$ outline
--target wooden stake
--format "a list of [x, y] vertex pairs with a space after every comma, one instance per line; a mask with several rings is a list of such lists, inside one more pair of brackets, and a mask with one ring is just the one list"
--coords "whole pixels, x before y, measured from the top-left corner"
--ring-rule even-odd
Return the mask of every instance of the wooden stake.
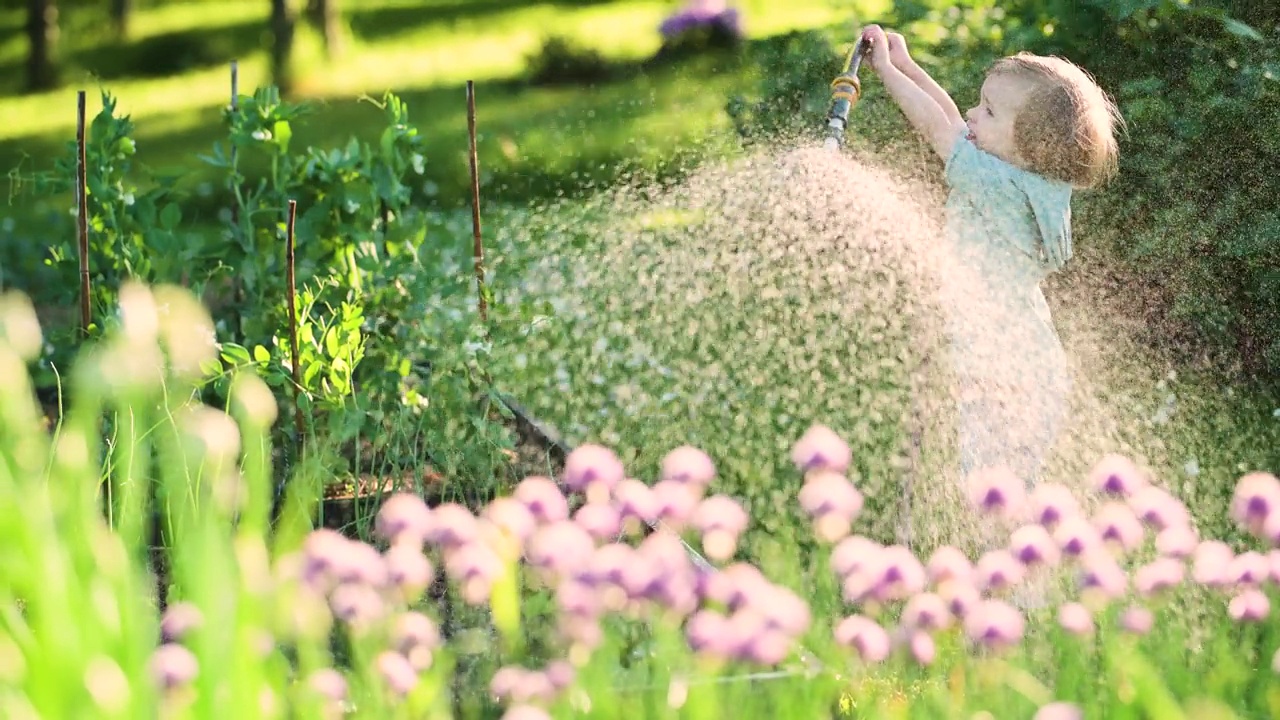
[[288, 204], [288, 212], [286, 230], [286, 266], [287, 296], [291, 353], [291, 372], [294, 385], [294, 402], [295, 424], [298, 444], [301, 448], [304, 436], [303, 414], [300, 399], [302, 391], [299, 363], [298, 325], [296, 303], [295, 241], [296, 200], [289, 199]]
[[479, 182], [478, 167], [474, 81], [468, 80], [466, 84], [467, 112], [470, 152], [470, 165], [472, 188], [473, 252], [474, 264], [479, 300], [479, 313], [482, 322], [487, 322], [487, 302], [485, 296], [484, 252], [481, 231]]
[[92, 320], [91, 309], [87, 207], [87, 174], [85, 129], [86, 123], [86, 92], [82, 90], [77, 92], [77, 167], [76, 171], [77, 183], [76, 189], [77, 209], [77, 234], [79, 258], [81, 327], [83, 335], [87, 337]]

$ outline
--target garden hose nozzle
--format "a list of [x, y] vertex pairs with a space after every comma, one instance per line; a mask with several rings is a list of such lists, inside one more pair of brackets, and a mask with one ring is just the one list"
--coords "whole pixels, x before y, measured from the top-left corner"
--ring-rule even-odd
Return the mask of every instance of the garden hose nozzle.
[[840, 148], [843, 144], [849, 113], [860, 97], [861, 87], [858, 72], [863, 58], [870, 49], [870, 42], [861, 36], [850, 52], [844, 64], [844, 71], [831, 82], [832, 101], [828, 117], [828, 130], [827, 147], [832, 148]]

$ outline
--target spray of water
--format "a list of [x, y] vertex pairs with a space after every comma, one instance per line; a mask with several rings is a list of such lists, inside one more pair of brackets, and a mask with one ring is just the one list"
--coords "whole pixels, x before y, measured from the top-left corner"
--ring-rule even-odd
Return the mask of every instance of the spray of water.
[[[653, 468], [662, 453], [685, 442], [710, 451], [722, 472], [722, 489], [742, 499], [762, 529], [784, 543], [797, 486], [785, 461], [789, 447], [813, 422], [826, 424], [849, 441], [855, 454], [851, 476], [866, 495], [868, 511], [859, 526], [884, 541], [906, 542], [922, 554], [946, 542], [973, 552], [997, 540], [967, 506], [955, 448], [957, 390], [944, 329], [949, 303], [966, 303], [966, 270], [950, 254], [942, 232], [938, 188], [924, 179], [812, 143], [792, 143], [699, 168], [672, 186], [631, 182], [602, 193], [593, 199], [532, 213], [501, 242], [527, 261], [517, 277], [508, 278], [506, 301], [524, 309], [520, 341], [495, 348], [498, 373], [536, 416], [555, 425], [573, 443], [597, 441], [617, 448], [629, 468]], [[1074, 366], [1069, 413], [1040, 479], [1077, 487], [1104, 453], [1121, 452], [1147, 462], [1157, 448], [1143, 447], [1136, 414], [1151, 414], [1137, 399], [1107, 397], [1093, 380], [1113, 339], [1096, 329], [1064, 338]], [[1034, 424], [1046, 409], [1025, 404], [1005, 408], [1005, 419], [1014, 427]], [[1089, 319], [1088, 291], [1078, 291], [1070, 301], [1085, 306], [1055, 311]]]

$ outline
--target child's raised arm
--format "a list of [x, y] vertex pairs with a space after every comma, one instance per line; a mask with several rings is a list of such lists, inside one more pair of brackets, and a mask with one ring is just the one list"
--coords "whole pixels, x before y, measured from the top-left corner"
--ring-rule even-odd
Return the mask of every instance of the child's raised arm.
[[938, 84], [910, 55], [903, 37], [900, 33], [886, 33], [890, 57], [894, 66], [912, 80], [938, 104], [950, 123], [956, 126], [963, 125], [965, 121], [956, 104], [947, 91]]
[[[902, 110], [911, 124], [925, 139], [940, 157], [947, 158], [964, 126], [964, 121], [955, 105], [939, 86], [936, 91], [947, 98], [943, 104], [914, 79], [895, 66], [891, 58], [888, 40], [883, 30], [877, 26], [869, 26], [864, 34], [871, 40], [870, 62], [873, 68], [881, 78], [887, 90]], [[921, 70], [928, 83], [936, 87], [936, 83]]]

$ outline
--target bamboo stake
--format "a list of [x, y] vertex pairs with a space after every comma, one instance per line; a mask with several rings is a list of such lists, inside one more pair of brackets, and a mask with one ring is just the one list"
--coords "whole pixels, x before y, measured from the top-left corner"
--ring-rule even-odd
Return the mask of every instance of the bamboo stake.
[[473, 255], [479, 303], [478, 307], [481, 321], [487, 323], [487, 302], [485, 296], [484, 252], [481, 231], [479, 182], [476, 125], [474, 81], [468, 79], [466, 86], [468, 131], [469, 134], [473, 232]]
[[76, 171], [77, 227], [77, 234], [79, 258], [81, 329], [84, 336], [88, 336], [91, 319], [91, 295], [89, 263], [87, 194], [86, 125], [86, 92], [82, 90], [77, 92], [77, 167]]

